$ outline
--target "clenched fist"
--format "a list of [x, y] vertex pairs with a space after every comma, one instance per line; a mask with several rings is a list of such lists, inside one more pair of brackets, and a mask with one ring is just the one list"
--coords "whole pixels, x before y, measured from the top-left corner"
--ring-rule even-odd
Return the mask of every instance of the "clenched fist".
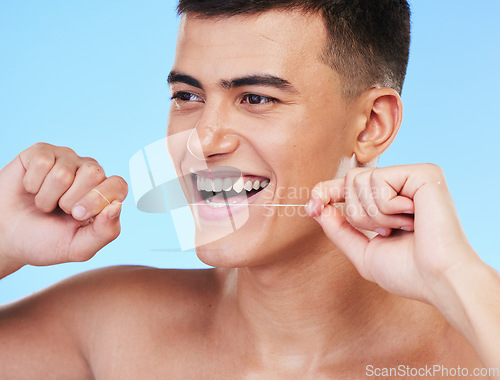
[[103, 168], [93, 159], [78, 156], [72, 149], [39, 143], [24, 151], [0, 171], [0, 278], [26, 265], [49, 265], [68, 262], [89, 260], [101, 248], [116, 238], [120, 232], [119, 216], [122, 202], [127, 195], [128, 187], [124, 180], [117, 176], [106, 177]]

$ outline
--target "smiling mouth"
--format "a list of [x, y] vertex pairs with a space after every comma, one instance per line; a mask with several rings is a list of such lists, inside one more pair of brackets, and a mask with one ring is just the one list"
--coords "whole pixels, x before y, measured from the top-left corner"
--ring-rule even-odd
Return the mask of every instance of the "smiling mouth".
[[270, 179], [261, 176], [243, 175], [238, 177], [205, 171], [192, 174], [193, 185], [198, 192], [202, 201], [215, 208], [222, 207], [229, 205], [242, 203], [256, 195], [269, 185]]

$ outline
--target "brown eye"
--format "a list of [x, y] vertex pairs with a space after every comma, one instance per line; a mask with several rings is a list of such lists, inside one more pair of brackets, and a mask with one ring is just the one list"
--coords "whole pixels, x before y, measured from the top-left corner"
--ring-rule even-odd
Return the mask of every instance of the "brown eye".
[[196, 95], [191, 93], [187, 92], [180, 91], [180, 92], [173, 93], [175, 94], [171, 97], [172, 100], [176, 99], [176, 100], [188, 102], [195, 101], [202, 101], [202, 99]]
[[249, 97], [248, 99], [250, 104], [258, 104], [262, 103], [263, 98], [261, 96], [257, 95], [249, 95]]
[[259, 105], [267, 103], [272, 103], [276, 102], [276, 99], [260, 95], [254, 94], [247, 94], [243, 96], [243, 103], [247, 103], [253, 105]]

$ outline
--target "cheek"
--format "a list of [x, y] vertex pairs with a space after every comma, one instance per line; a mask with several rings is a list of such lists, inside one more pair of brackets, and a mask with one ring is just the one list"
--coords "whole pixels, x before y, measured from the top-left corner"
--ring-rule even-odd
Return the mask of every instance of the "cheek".
[[335, 137], [330, 128], [326, 127], [324, 121], [308, 118], [296, 123], [291, 123], [288, 134], [283, 134], [282, 140], [280, 145], [282, 149], [277, 149], [276, 155], [280, 158], [280, 162], [286, 167], [302, 168], [306, 172], [314, 169], [320, 163], [326, 159], [331, 160], [338, 150], [336, 146], [338, 141]]
[[276, 150], [273, 158], [274, 166], [279, 172], [281, 179], [285, 176], [291, 181], [302, 186], [307, 186], [312, 187], [318, 182], [334, 178], [341, 162], [345, 155], [345, 147], [346, 137], [342, 127], [334, 121], [311, 117], [300, 122], [292, 125], [291, 132], [287, 136], [283, 138], [281, 148]]

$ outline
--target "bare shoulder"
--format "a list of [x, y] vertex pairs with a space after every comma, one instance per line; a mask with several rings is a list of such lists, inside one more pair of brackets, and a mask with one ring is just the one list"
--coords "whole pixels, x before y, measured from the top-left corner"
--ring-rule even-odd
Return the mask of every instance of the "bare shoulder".
[[[94, 377], [98, 374], [116, 374], [116, 365], [127, 371], [127, 364], [142, 362], [159, 354], [158, 348], [172, 348], [164, 342], [177, 340], [179, 336], [197, 335], [196, 331], [202, 331], [207, 322], [208, 311], [218, 292], [219, 275], [217, 270], [169, 270], [132, 266], [123, 266], [99, 269], [74, 276], [31, 296], [0, 308], [0, 329], [2, 337], [0, 344], [2, 371], [17, 373], [21, 367], [26, 374], [38, 373], [43, 368], [58, 368], [62, 377], [70, 373], [79, 378]], [[137, 347], [143, 347], [138, 353]]]
[[191, 270], [173, 269], [161, 269], [143, 266], [113, 266], [82, 273], [63, 282], [61, 288], [67, 291], [83, 291], [99, 298], [107, 296], [112, 296], [116, 302], [139, 301], [134, 297], [139, 296], [144, 301], [148, 299], [155, 299], [159, 296], [169, 298], [173, 301], [176, 297], [183, 299], [186, 295], [197, 296], [202, 289], [206, 297], [211, 291], [216, 290], [219, 276], [217, 269], [195, 269]]
[[92, 284], [93, 290], [87, 295], [93, 299], [87, 303], [94, 311], [90, 317], [92, 321], [92, 339], [86, 341], [87, 359], [96, 377], [111, 378], [127, 374], [132, 378], [154, 378], [158, 375], [150, 371], [158, 370], [168, 364], [170, 372], [175, 363], [183, 368], [190, 365], [182, 362], [182, 358], [188, 357], [187, 353], [196, 355], [196, 347], [204, 347], [204, 334], [210, 327], [213, 322], [214, 306], [220, 294], [220, 273], [218, 269], [200, 270], [170, 270], [140, 267], [115, 267], [88, 274], [88, 278], [81, 278], [82, 283]]
[[162, 269], [140, 266], [114, 266], [86, 272], [69, 279], [56, 286], [57, 290], [53, 290], [51, 296], [63, 297], [67, 294], [72, 300], [72, 306], [88, 317], [96, 317], [99, 321], [99, 325], [115, 324], [122, 320], [147, 318], [151, 320], [156, 315], [162, 318], [174, 319], [177, 314], [186, 320], [186, 313], [201, 309], [205, 306], [209, 306], [212, 299], [217, 296], [220, 284], [218, 270], [214, 269], [185, 270], [175, 269]]
[[452, 326], [448, 322], [439, 312], [432, 307], [428, 305], [421, 304], [418, 308], [422, 313], [415, 312], [415, 319], [409, 318], [407, 320], [414, 323], [407, 325], [404, 333], [400, 332], [401, 336], [406, 347], [406, 358], [404, 363], [411, 369], [423, 371], [423, 368], [427, 369], [431, 367], [436, 377], [440, 377], [448, 378], [447, 371], [452, 371], [458, 368], [463, 368], [471, 373], [474, 369], [482, 367], [481, 361], [468, 341]]
[[186, 318], [186, 312], [197, 310], [210, 303], [218, 291], [220, 276], [216, 269], [190, 270], [161, 269], [139, 266], [116, 266], [93, 270], [73, 276], [30, 296], [0, 308], [0, 317], [36, 318], [39, 323], [46, 318], [49, 324], [63, 323], [77, 335], [80, 330], [84, 336], [89, 336], [89, 332], [110, 324], [115, 325], [121, 321], [129, 319], [152, 318], [156, 313], [164, 318], [173, 318], [177, 314]]
[[65, 308], [80, 309], [98, 313], [111, 307], [122, 307], [126, 305], [150, 304], [158, 304], [165, 301], [176, 303], [176, 301], [185, 301], [187, 297], [192, 301], [208, 297], [217, 290], [219, 276], [216, 269], [185, 270], [163, 269], [141, 266], [113, 266], [81, 273], [64, 280], [14, 304], [13, 307], [35, 304], [41, 308]]

